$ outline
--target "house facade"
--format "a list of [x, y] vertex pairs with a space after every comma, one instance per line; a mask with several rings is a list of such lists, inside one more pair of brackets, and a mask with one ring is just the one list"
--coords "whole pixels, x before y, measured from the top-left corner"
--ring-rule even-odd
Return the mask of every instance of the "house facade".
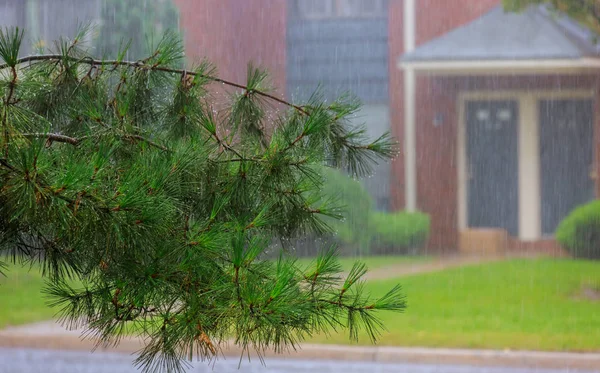
[[[320, 82], [327, 100], [349, 89], [363, 101], [364, 107], [354, 120], [366, 123], [373, 138], [390, 129], [401, 145], [401, 155], [390, 164], [381, 165], [365, 183], [380, 209], [422, 211], [431, 216], [430, 249], [444, 251], [464, 249], [470, 233], [504, 232], [508, 239], [505, 244], [515, 249], [552, 249], [553, 235], [559, 221], [575, 207], [600, 196], [599, 169], [598, 91], [600, 74], [599, 49], [592, 41], [592, 35], [575, 21], [537, 6], [518, 14], [504, 13], [498, 0], [173, 0], [179, 10], [189, 61], [207, 57], [217, 65], [222, 78], [244, 82], [248, 60], [267, 68], [281, 98], [303, 100]], [[0, 0], [0, 25], [24, 24], [38, 27], [49, 41], [58, 34], [73, 34], [56, 26], [43, 32], [45, 20], [61, 19], [40, 7], [14, 7], [14, 3], [49, 4], [65, 3], [55, 9], [74, 10], [74, 0]], [[98, 12], [90, 8], [91, 16], [67, 15], [68, 19], [88, 19]]]
[[[404, 172], [406, 189], [412, 187], [416, 194], [404, 193], [405, 202], [432, 214], [434, 234], [430, 245], [437, 248], [469, 246], [470, 235], [488, 231], [507, 232], [509, 249], [553, 250], [555, 245], [553, 235], [560, 221], [578, 206], [595, 199], [599, 192], [599, 183], [597, 99], [600, 55], [592, 33], [564, 15], [555, 13], [543, 6], [534, 6], [520, 13], [507, 13], [497, 4], [490, 2], [490, 7], [473, 19], [421, 44], [399, 56], [396, 66], [415, 81], [413, 113], [405, 116], [405, 136], [415, 136], [412, 144], [416, 157], [404, 160], [405, 168], [415, 167], [417, 173]], [[414, 125], [414, 132], [406, 131], [406, 125]]]
[[[249, 60], [268, 69], [281, 96], [287, 99], [301, 101], [309, 97], [320, 84], [325, 99], [332, 100], [349, 90], [362, 101], [363, 107], [353, 120], [357, 123], [366, 123], [370, 136], [375, 138], [391, 129], [390, 78], [393, 55], [390, 50], [390, 4], [388, 0], [357, 1], [353, 0], [269, 0], [205, 0], [200, 2], [192, 0], [175, 0], [181, 11], [181, 24], [185, 34], [187, 52], [191, 59], [207, 57], [219, 67], [220, 76], [242, 82], [245, 80], [246, 66]], [[363, 181], [373, 198], [378, 209], [387, 210], [391, 208], [391, 165], [382, 163], [374, 171], [374, 177]]]
[[[261, 0], [235, 1], [207, 1], [178, 0], [187, 34], [188, 51], [209, 57], [226, 68], [220, 72], [242, 81], [246, 61], [252, 60], [263, 64], [275, 73], [277, 85], [286, 89], [279, 93], [289, 99], [306, 94], [320, 82], [334, 93], [347, 89], [354, 91], [365, 103], [365, 121], [375, 135], [389, 128], [401, 144], [402, 152], [389, 168], [382, 166], [367, 185], [381, 208], [416, 210], [428, 213], [433, 221], [429, 247], [436, 250], [456, 250], [465, 245], [464, 237], [475, 231], [505, 232], [510, 239], [505, 244], [515, 248], [547, 248], [553, 246], [552, 236], [559, 221], [576, 206], [595, 197], [596, 184], [595, 119], [597, 77], [594, 71], [594, 49], [584, 30], [571, 20], [559, 19], [537, 7], [520, 14], [505, 14], [499, 0], [397, 0], [375, 1], [347, 0], [270, 0], [268, 6]], [[221, 48], [211, 49], [216, 37]], [[190, 31], [192, 26], [203, 30]]]
[[365, 102], [365, 121], [375, 135], [389, 128], [401, 144], [401, 155], [387, 168], [383, 166], [368, 185], [380, 208], [418, 210], [431, 215], [432, 228], [429, 246], [433, 250], [451, 251], [464, 248], [470, 234], [480, 232], [504, 232], [508, 238], [505, 244], [513, 249], [550, 249], [554, 247], [553, 235], [559, 221], [577, 206], [593, 199], [600, 193], [598, 151], [599, 137], [597, 129], [598, 54], [589, 32], [567, 17], [551, 14], [545, 7], [534, 7], [517, 14], [504, 13], [499, 0], [270, 0], [267, 7], [262, 0], [208, 0], [202, 1], [178, 0], [189, 51], [198, 56], [206, 55], [221, 66], [221, 73], [242, 81], [246, 62], [252, 59], [273, 71], [277, 86], [286, 88], [279, 93], [289, 99], [305, 95], [321, 81], [333, 94], [350, 88]]

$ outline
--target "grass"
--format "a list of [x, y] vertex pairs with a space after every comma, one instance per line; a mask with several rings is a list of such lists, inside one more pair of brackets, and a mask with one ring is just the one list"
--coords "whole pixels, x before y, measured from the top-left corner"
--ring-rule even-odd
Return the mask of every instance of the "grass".
[[[596, 288], [600, 282], [600, 262], [541, 259], [537, 260], [515, 260], [451, 269], [392, 280], [370, 282], [367, 287], [373, 295], [380, 295], [397, 283], [403, 284], [408, 301], [408, 310], [402, 315], [384, 313], [380, 314], [389, 332], [382, 334], [380, 345], [469, 348], [516, 349], [565, 351], [600, 351], [600, 302], [580, 296], [582, 288]], [[312, 342], [348, 344], [348, 335], [334, 334], [327, 338], [323, 336], [314, 337]], [[369, 340], [363, 335], [358, 343], [368, 344]]]
[[[355, 257], [343, 257], [339, 258], [340, 263], [344, 271], [347, 272], [351, 269], [355, 262], [358, 261], [365, 263], [369, 270], [374, 270], [389, 266], [421, 264], [432, 260], [432, 257], [420, 256], [375, 256], [373, 257], [365, 257], [361, 258]], [[308, 266], [313, 262], [313, 258], [298, 258], [298, 264], [302, 266]]]
[[[381, 336], [380, 345], [470, 348], [517, 349], [567, 351], [600, 351], [600, 301], [596, 293], [600, 287], [600, 262], [572, 260], [539, 259], [533, 260], [522, 259], [476, 265], [382, 281], [371, 281], [365, 286], [374, 295], [381, 295], [397, 283], [402, 284], [408, 299], [408, 308], [405, 314], [380, 313], [388, 330]], [[43, 282], [38, 272], [10, 265], [6, 278], [0, 277], [0, 327], [50, 319], [55, 312], [48, 308], [40, 294]], [[371, 270], [394, 264], [420, 263], [429, 259], [417, 258], [380, 257], [364, 259]], [[323, 335], [316, 336], [308, 342], [349, 344], [348, 334], [334, 334], [328, 337]], [[355, 259], [343, 259], [342, 264], [348, 270]], [[368, 338], [362, 334], [359, 344], [370, 344]], [[307, 264], [311, 260], [301, 259]]]
[[[9, 265], [4, 276], [0, 275], [0, 329], [13, 325], [18, 325], [51, 319], [57, 311], [46, 306], [46, 300], [41, 293], [44, 283], [38, 268], [34, 267], [30, 270], [29, 266]], [[426, 262], [430, 258], [422, 257], [381, 256], [361, 259], [371, 269], [381, 268], [387, 265], [421, 263]], [[349, 271], [357, 258], [339, 258], [344, 271]], [[313, 259], [303, 258], [298, 260], [300, 265], [309, 265]]]
[[0, 329], [8, 326], [40, 321], [51, 319], [57, 310], [50, 309], [46, 304], [46, 300], [41, 293], [44, 283], [42, 276], [36, 266], [30, 270], [28, 266], [9, 265], [7, 269], [2, 271], [7, 277], [0, 275]]

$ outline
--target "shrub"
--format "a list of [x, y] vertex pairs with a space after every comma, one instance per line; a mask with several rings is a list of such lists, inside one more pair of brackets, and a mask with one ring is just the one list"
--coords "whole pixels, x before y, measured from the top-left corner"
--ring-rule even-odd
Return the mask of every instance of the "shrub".
[[372, 209], [373, 202], [369, 194], [360, 182], [349, 177], [339, 171], [334, 169], [326, 168], [324, 171], [325, 181], [323, 193], [338, 199], [337, 203], [343, 207], [344, 218], [342, 221], [331, 219], [330, 223], [336, 232], [335, 240], [340, 244], [340, 250], [342, 254], [354, 255], [359, 254], [368, 254], [371, 234], [369, 230], [369, 216]]
[[579, 258], [600, 259], [600, 200], [578, 207], [574, 210], [558, 225], [555, 236], [558, 243], [575, 257]]
[[299, 256], [312, 256], [316, 255], [314, 242], [318, 240], [326, 244], [337, 243], [341, 255], [372, 255], [395, 254], [414, 254], [423, 247], [429, 235], [430, 223], [428, 215], [420, 213], [394, 212], [396, 213], [377, 212], [373, 211], [373, 201], [363, 185], [359, 182], [334, 169], [325, 168], [323, 172], [325, 180], [323, 194], [337, 199], [336, 204], [343, 207], [344, 220], [331, 219], [327, 221], [335, 230], [335, 235], [323, 237], [308, 236], [294, 241], [290, 246], [294, 248], [295, 254]]
[[406, 212], [386, 213], [377, 212], [371, 214], [370, 218], [371, 232], [371, 254], [414, 254], [416, 250], [422, 248], [429, 236], [430, 224], [430, 220], [428, 215], [421, 213], [410, 213]]

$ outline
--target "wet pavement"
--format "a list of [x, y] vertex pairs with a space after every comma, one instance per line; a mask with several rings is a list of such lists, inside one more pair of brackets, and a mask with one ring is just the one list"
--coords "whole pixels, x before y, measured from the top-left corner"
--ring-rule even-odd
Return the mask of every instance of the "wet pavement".
[[[263, 366], [259, 361], [249, 362], [245, 359], [238, 370], [239, 359], [229, 359], [218, 361], [214, 366], [203, 363], [195, 363], [193, 367], [188, 370], [192, 373], [223, 373], [227, 372], [248, 373], [287, 373], [304, 372], [335, 373], [339, 372], [348, 373], [565, 373], [569, 372], [586, 373], [591, 373], [594, 371], [532, 369], [493, 367], [473, 367], [452, 365], [448, 366], [421, 364], [388, 364], [361, 362], [321, 361], [314, 361], [287, 359], [268, 359]], [[131, 364], [133, 359], [132, 355], [98, 352], [93, 354], [88, 352], [41, 350], [27, 349], [0, 349], [0, 373], [132, 373], [139, 372]]]

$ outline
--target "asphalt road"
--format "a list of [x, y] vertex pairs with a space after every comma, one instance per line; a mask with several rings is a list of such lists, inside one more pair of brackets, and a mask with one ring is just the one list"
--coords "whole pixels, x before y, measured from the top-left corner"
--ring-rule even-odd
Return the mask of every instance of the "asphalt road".
[[[287, 359], [267, 360], [263, 366], [259, 361], [248, 362], [246, 359], [238, 370], [238, 359], [219, 360], [214, 366], [203, 363], [196, 363], [189, 369], [189, 373], [292, 373], [299, 372], [328, 373], [472, 373], [593, 373], [589, 371], [526, 369], [517, 369], [497, 367], [484, 368], [480, 367], [428, 365], [363, 363], [332, 361], [313, 361]], [[72, 351], [59, 351], [24, 349], [0, 349], [0, 373], [133, 373], [138, 372], [131, 364], [132, 356], [124, 354], [76, 352]]]

